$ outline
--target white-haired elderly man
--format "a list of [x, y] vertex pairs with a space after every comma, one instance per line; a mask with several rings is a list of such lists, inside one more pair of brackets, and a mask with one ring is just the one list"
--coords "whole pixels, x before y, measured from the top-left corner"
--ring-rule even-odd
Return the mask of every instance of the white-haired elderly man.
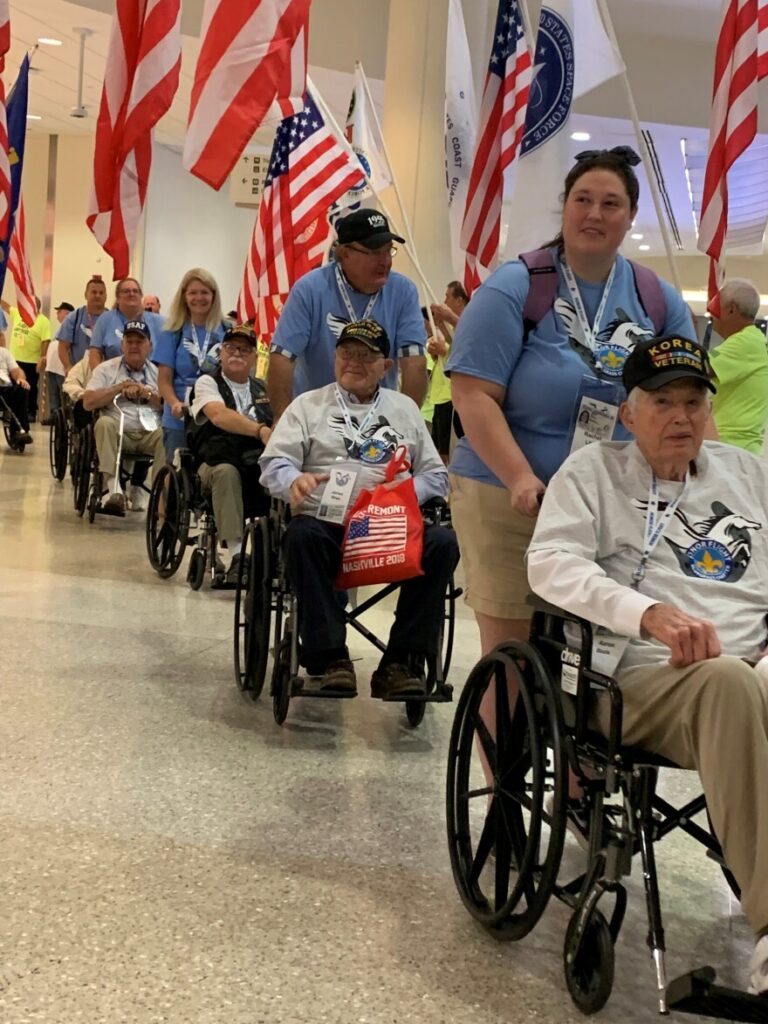
[[[596, 443], [574, 453], [550, 481], [528, 553], [530, 587], [543, 598], [607, 629], [623, 698], [623, 741], [659, 754], [700, 774], [711, 817], [729, 866], [741, 887], [743, 909], [758, 939], [750, 967], [751, 990], [768, 993], [768, 679], [752, 666], [763, 657], [768, 607], [768, 468], [762, 460], [732, 445], [703, 440], [713, 388], [705, 349], [683, 338], [669, 337], [638, 343], [625, 363], [623, 377], [628, 396], [619, 413], [635, 441]], [[594, 714], [600, 729], [608, 731], [608, 708], [598, 703]]]
[[765, 334], [754, 324], [760, 305], [760, 295], [757, 289], [749, 280], [733, 279], [726, 282], [719, 293], [720, 315], [713, 317], [713, 327], [724, 341], [710, 352], [711, 366], [716, 378], [717, 392], [713, 402], [713, 413], [720, 439], [758, 455], [762, 453], [766, 424], [768, 420], [768, 351]]

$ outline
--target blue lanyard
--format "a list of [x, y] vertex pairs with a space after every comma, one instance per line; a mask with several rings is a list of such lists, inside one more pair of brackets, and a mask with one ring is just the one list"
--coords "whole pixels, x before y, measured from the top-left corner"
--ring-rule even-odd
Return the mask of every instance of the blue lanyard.
[[668, 503], [663, 513], [659, 513], [659, 500], [658, 481], [656, 474], [652, 471], [646, 518], [644, 544], [639, 564], [632, 574], [632, 588], [637, 591], [646, 574], [646, 566], [652, 554], [668, 527], [683, 497], [689, 481], [689, 474], [686, 473], [681, 491], [674, 500]]

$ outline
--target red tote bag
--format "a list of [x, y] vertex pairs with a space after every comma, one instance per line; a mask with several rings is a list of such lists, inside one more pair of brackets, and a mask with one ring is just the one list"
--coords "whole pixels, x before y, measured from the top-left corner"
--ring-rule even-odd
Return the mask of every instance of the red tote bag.
[[[362, 490], [346, 519], [342, 553], [342, 566], [335, 585], [340, 589], [348, 589], [360, 586], [397, 582], [424, 574], [421, 565], [423, 545], [423, 520], [416, 496], [413, 479], [411, 475], [389, 490], [382, 483], [372, 491]], [[405, 447], [399, 447], [387, 468], [386, 482], [391, 483], [397, 474], [410, 469]]]

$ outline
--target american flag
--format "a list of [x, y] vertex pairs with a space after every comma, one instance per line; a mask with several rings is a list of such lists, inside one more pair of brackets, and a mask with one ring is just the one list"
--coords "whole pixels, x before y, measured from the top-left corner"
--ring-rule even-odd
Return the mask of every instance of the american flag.
[[360, 511], [350, 521], [343, 551], [343, 558], [345, 562], [351, 559], [375, 555], [387, 555], [405, 552], [407, 536], [407, 515], [398, 513], [387, 516], [372, 517]]
[[276, 126], [281, 120], [302, 111], [306, 84], [307, 34], [310, 0], [206, 0], [201, 35], [201, 45], [193, 83], [183, 161], [185, 168], [214, 188], [219, 189], [260, 124]]
[[102, 247], [113, 259], [115, 280], [129, 273], [130, 253], [145, 200], [151, 167], [153, 127], [169, 109], [178, 85], [181, 57], [180, 0], [117, 0], [106, 62], [106, 70], [96, 131], [94, 158], [94, 183], [87, 224]]
[[10, 47], [10, 23], [9, 0], [0, 0], [0, 239], [7, 236], [10, 220], [11, 192], [11, 178], [9, 156], [9, 145], [6, 112], [6, 105], [5, 86], [2, 77], [5, 70], [5, 57]]
[[768, 74], [768, 0], [724, 0], [720, 32], [717, 41], [708, 157], [705, 173], [699, 231], [698, 248], [710, 256], [709, 295], [709, 309], [716, 315], [720, 314], [718, 292], [723, 276], [721, 264], [728, 224], [728, 171], [755, 138], [757, 127], [757, 82]]
[[461, 235], [461, 246], [467, 253], [464, 278], [466, 291], [470, 292], [481, 283], [480, 267], [491, 269], [498, 261], [504, 171], [514, 160], [523, 135], [526, 109], [532, 73], [532, 62], [526, 43], [521, 14], [516, 0], [499, 0], [494, 36], [481, 104], [479, 134], [474, 156]]
[[342, 147], [331, 130], [327, 127], [311, 94], [307, 92], [301, 113], [283, 121], [277, 131], [253, 236], [247, 259], [242, 289], [238, 301], [238, 312], [241, 319], [254, 319], [257, 331], [268, 338], [274, 331], [277, 317], [290, 288], [297, 279], [321, 261], [330, 233], [327, 216], [330, 206], [361, 178], [360, 164], [351, 149]]
[[37, 309], [34, 286], [26, 252], [25, 218], [23, 199], [20, 196], [9, 252], [8, 269], [14, 280], [17, 299], [17, 306], [22, 320], [27, 326], [32, 327], [37, 317]]

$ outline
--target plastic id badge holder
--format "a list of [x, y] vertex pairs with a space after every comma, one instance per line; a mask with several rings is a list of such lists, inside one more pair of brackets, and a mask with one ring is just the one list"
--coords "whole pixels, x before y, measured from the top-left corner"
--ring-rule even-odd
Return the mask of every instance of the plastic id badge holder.
[[617, 383], [612, 383], [583, 375], [572, 414], [571, 427], [571, 453], [597, 441], [610, 441], [613, 437], [618, 418], [618, 409], [624, 395], [623, 387]]

